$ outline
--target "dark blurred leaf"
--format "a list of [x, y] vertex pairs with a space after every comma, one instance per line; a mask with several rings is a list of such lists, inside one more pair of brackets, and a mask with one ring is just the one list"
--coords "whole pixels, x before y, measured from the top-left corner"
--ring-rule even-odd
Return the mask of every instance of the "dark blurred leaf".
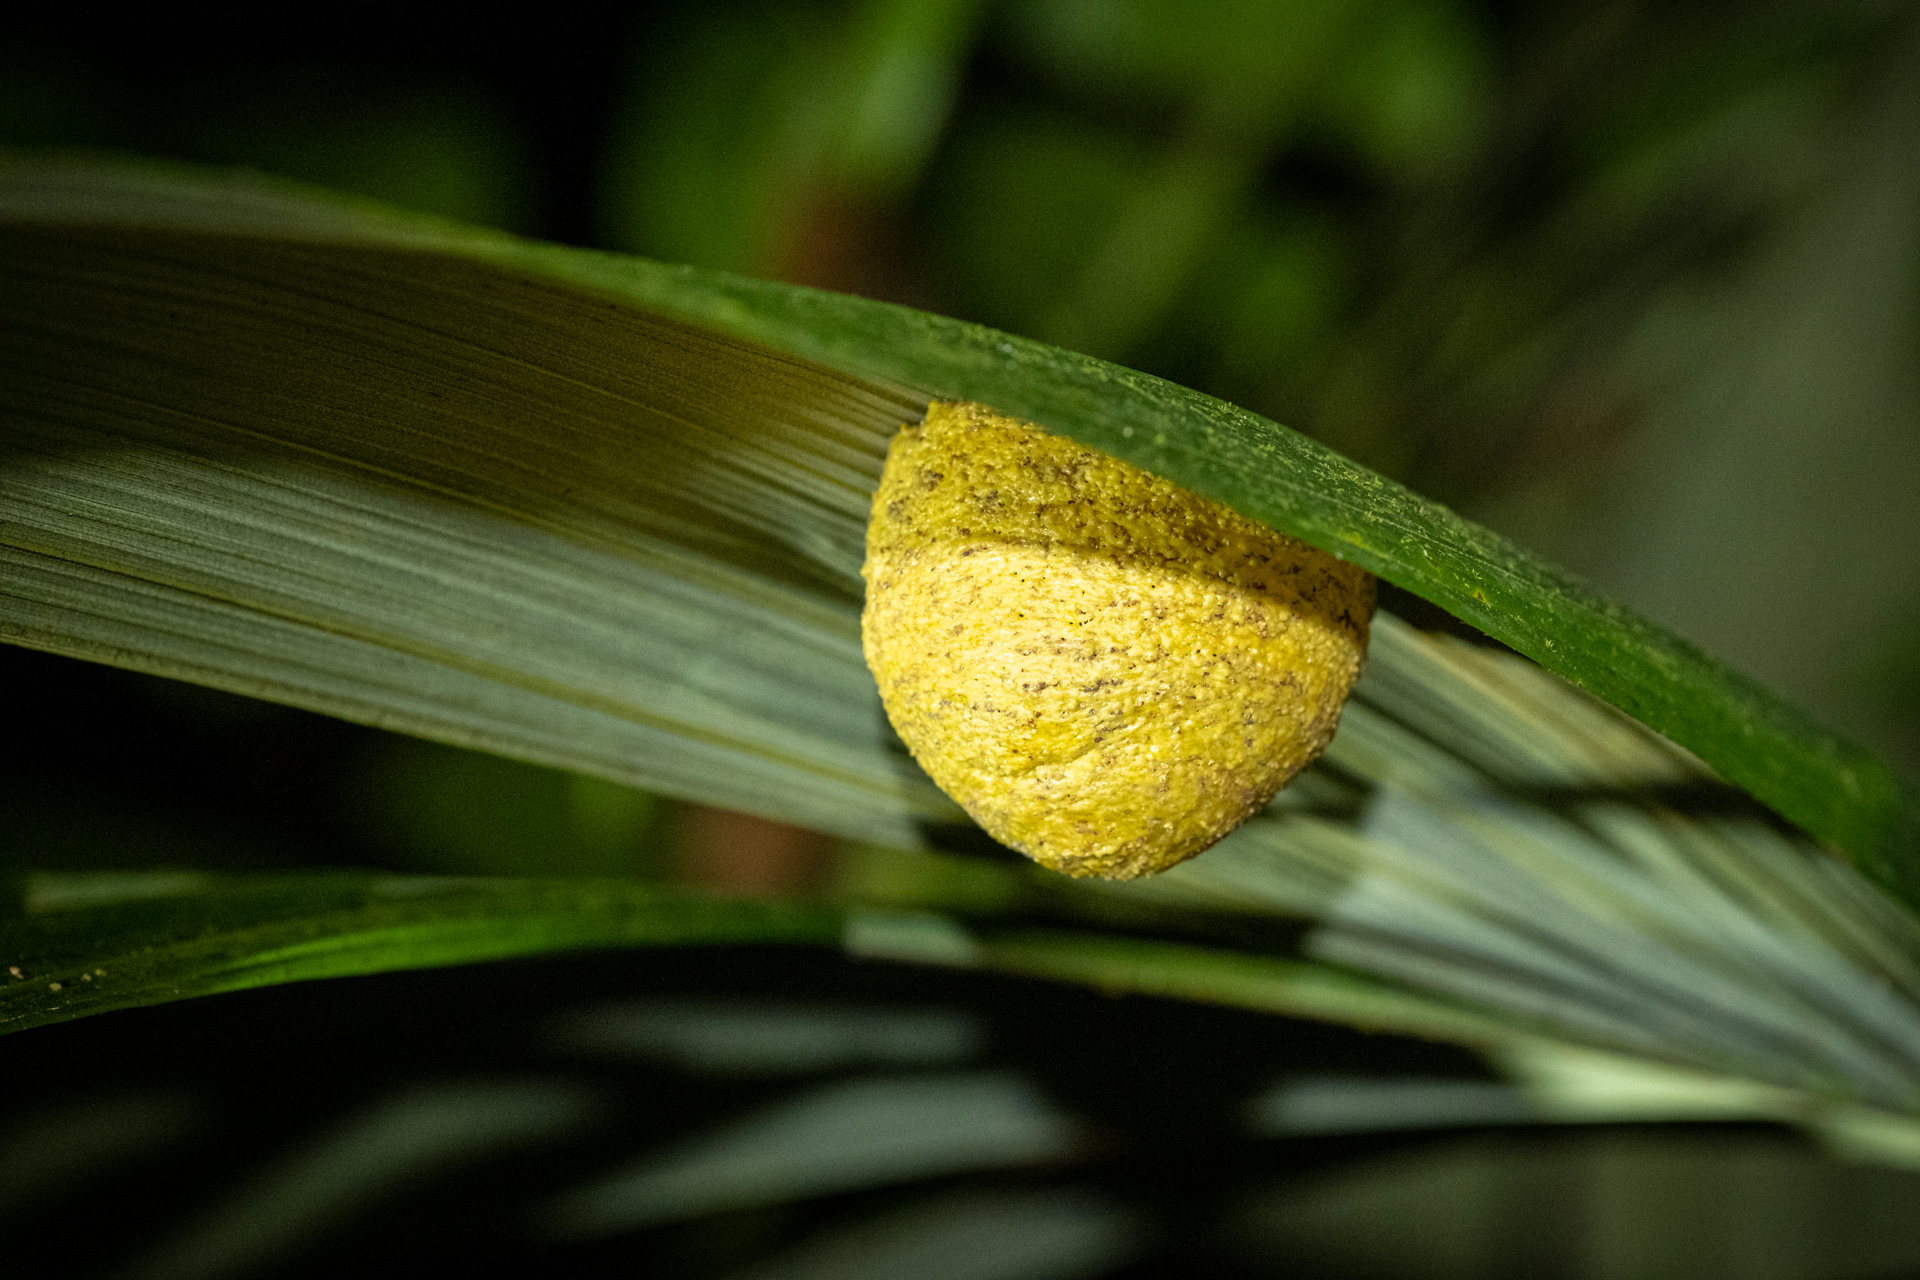
[[273, 876], [215, 876], [187, 872], [34, 874], [19, 884], [3, 918], [11, 966], [0, 992], [0, 1033], [104, 1011], [293, 981], [435, 966], [593, 946], [820, 941], [838, 938], [838, 913], [815, 907], [729, 900], [624, 881], [533, 882], [403, 877], [344, 872]]

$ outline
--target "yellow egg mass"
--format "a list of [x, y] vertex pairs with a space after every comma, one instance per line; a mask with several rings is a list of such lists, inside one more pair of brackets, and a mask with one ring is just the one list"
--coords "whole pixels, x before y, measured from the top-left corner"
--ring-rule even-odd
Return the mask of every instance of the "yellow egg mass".
[[1290, 778], [1324, 751], [1364, 659], [1376, 588], [1370, 574], [1135, 467], [974, 403], [936, 402], [922, 424], [903, 427], [891, 444], [868, 528], [863, 643], [887, 713], [917, 761], [993, 838], [1067, 875], [1133, 878], [1156, 873], [1205, 850], [1266, 804]]

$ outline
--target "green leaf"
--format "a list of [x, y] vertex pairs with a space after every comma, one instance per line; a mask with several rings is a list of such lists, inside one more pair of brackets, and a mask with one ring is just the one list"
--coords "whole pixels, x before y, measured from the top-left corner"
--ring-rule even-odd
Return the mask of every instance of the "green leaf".
[[[869, 843], [840, 892], [854, 913], [714, 902], [632, 886], [447, 883], [397, 905], [369, 878], [199, 882], [160, 908], [25, 911], [17, 1025], [113, 1006], [85, 988], [154, 966], [122, 1004], [277, 980], [620, 942], [846, 938], [856, 951], [1225, 1000], [1487, 1044], [1573, 1044], [1882, 1109], [1920, 1110], [1920, 928], [1842, 864], [1767, 822], [1700, 759], [1911, 897], [1911, 800], [1885, 767], [1822, 733], [1781, 702], [1501, 540], [1271, 423], [1155, 379], [991, 331], [882, 304], [472, 232], [246, 178], [123, 164], [15, 159], [1, 169], [0, 638], [174, 676], [758, 813]], [[935, 395], [977, 398], [1130, 459], [1363, 564], [1479, 625], [1544, 665], [1422, 637], [1383, 613], [1368, 669], [1325, 761], [1206, 857], [1140, 885], [1071, 885], [1040, 872], [910, 853], [962, 816], [891, 738], [858, 647], [859, 567], [868, 505], [888, 437]], [[1684, 752], [1546, 672], [1568, 676], [1698, 754]], [[109, 880], [70, 882], [67, 895], [112, 891]]]
[[10, 966], [0, 988], [0, 1034], [114, 1009], [295, 981], [447, 965], [586, 947], [828, 941], [839, 938], [838, 913], [807, 905], [732, 900], [623, 881], [530, 882], [334, 873], [241, 876], [156, 872], [128, 873], [32, 874], [17, 888], [3, 914]]
[[15, 225], [7, 235], [9, 316], [0, 497], [8, 513], [0, 635], [21, 643], [128, 665], [874, 840], [912, 844], [915, 819], [953, 821], [959, 810], [885, 748], [887, 729], [859, 652], [857, 577], [867, 499], [886, 437], [923, 402], [531, 277], [443, 253], [187, 232]]
[[[1833, 736], [1766, 690], [1515, 545], [1266, 419], [1146, 375], [963, 322], [850, 297], [531, 242], [412, 218], [253, 179], [144, 166], [14, 159], [0, 174], [0, 214], [22, 282], [10, 289], [40, 362], [96, 342], [93, 372], [135, 355], [168, 405], [209, 403], [211, 378], [248, 411], [195, 438], [202, 452], [249, 448], [322, 456], [474, 504], [490, 515], [631, 553], [644, 530], [790, 585], [830, 583], [841, 607], [853, 600], [865, 498], [886, 432], [931, 397], [978, 399], [1126, 459], [1342, 556], [1439, 605], [1678, 742], [1783, 815], [1847, 851], [1872, 878], [1915, 900], [1920, 803], [1884, 762]], [[84, 448], [76, 429], [103, 426], [104, 404], [64, 413], [62, 448]], [[327, 708], [376, 719], [361, 693], [334, 689]], [[459, 740], [505, 747], [476, 723]], [[698, 795], [695, 778], [654, 783]], [[924, 794], [907, 803], [917, 812], [939, 804]]]
[[[1279, 424], [1161, 379], [978, 326], [901, 308], [741, 279], [696, 279], [642, 262], [570, 263], [570, 278], [832, 366], [927, 388], [937, 398], [978, 400], [1127, 460], [1343, 557], [1432, 602], [1678, 742], [1791, 821], [1847, 850], [1870, 876], [1911, 900], [1920, 900], [1920, 798], [1883, 760], [1839, 738], [1760, 685], [1530, 552]], [[504, 248], [489, 256], [505, 263], [539, 258]]]

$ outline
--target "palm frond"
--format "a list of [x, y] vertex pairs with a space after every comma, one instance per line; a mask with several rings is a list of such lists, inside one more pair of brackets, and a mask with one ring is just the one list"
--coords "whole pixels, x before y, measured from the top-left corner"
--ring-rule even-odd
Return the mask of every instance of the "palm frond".
[[[628, 886], [474, 885], [275, 877], [114, 886], [90, 879], [28, 882], [13, 919], [23, 974], [0, 994], [0, 1027], [261, 982], [575, 946], [666, 940], [842, 939], [852, 950], [1189, 995], [1458, 1039], [1534, 1064], [1626, 1062], [1742, 1090], [1748, 1112], [1886, 1134], [1920, 1109], [1920, 933], [1908, 912], [1814, 840], [1837, 842], [1882, 886], [1911, 894], [1916, 809], [1890, 769], [1814, 727], [1792, 708], [1511, 545], [1267, 421], [1141, 375], [1002, 334], [881, 304], [474, 233], [248, 179], [88, 161], [11, 159], [0, 173], [6, 372], [0, 380], [0, 638], [178, 677], [796, 822], [869, 846], [838, 908], [717, 904]], [[962, 819], [890, 737], [858, 648], [858, 571], [865, 514], [888, 435], [936, 395], [978, 398], [1141, 464], [1358, 562], [1481, 626], [1542, 665], [1379, 622], [1371, 664], [1328, 757], [1254, 822], [1203, 858], [1143, 885], [1064, 886], [1022, 866], [949, 863], [925, 850]]]

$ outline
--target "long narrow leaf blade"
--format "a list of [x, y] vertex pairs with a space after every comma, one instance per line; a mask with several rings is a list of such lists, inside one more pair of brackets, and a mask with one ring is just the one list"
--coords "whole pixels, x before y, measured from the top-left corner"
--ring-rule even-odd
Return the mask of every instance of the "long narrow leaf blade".
[[440, 966], [590, 947], [660, 945], [832, 942], [840, 936], [839, 914], [818, 906], [731, 900], [626, 882], [526, 882], [389, 876], [361, 873], [229, 876], [154, 872], [31, 875], [0, 906], [10, 962], [0, 986], [0, 1034], [106, 1011], [295, 981]]
[[[611, 328], [640, 323], [622, 303], [694, 323], [704, 335], [727, 334], [855, 376], [901, 413], [928, 396], [977, 398], [1128, 459], [1339, 554], [1434, 602], [1679, 742], [1783, 815], [1848, 851], [1871, 876], [1912, 898], [1920, 813], [1911, 789], [1880, 760], [1838, 739], [1757, 685], [1527, 552], [1272, 422], [1158, 379], [983, 328], [864, 300], [521, 241], [315, 198], [271, 185], [138, 166], [12, 161], [0, 179], [0, 220], [12, 225], [8, 240], [41, 261], [99, 250], [101, 229], [186, 232], [185, 256], [218, 261], [250, 240], [256, 249], [309, 259], [310, 273], [357, 281], [377, 293], [389, 272], [431, 292], [429, 263], [458, 278], [457, 261], [491, 264], [503, 274], [451, 286], [439, 298], [448, 316], [494, 291], [547, 289], [540, 319], [601, 316]], [[802, 553], [843, 573], [849, 564], [851, 519], [807, 537], [784, 525]], [[501, 334], [490, 354], [510, 361], [561, 355], [587, 326], [562, 323], [546, 343], [516, 345]], [[872, 466], [878, 435], [849, 443], [855, 471]], [[776, 406], [793, 393], [776, 379], [761, 388]], [[857, 508], [858, 484], [838, 494]], [[380, 260], [377, 248], [414, 251]], [[843, 502], [834, 516], [857, 515]]]

